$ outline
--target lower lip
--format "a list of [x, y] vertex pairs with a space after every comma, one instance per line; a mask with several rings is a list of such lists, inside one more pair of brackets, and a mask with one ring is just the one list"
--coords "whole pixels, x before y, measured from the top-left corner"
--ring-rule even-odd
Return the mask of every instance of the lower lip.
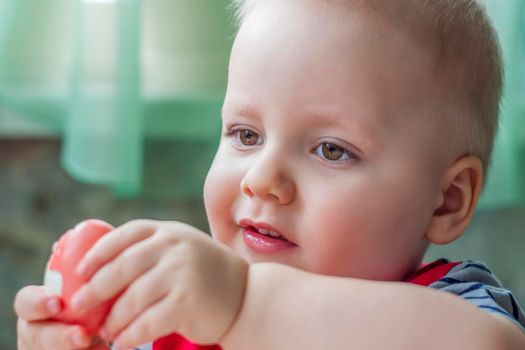
[[256, 252], [268, 254], [280, 252], [291, 249], [297, 247], [297, 245], [288, 241], [283, 240], [275, 238], [265, 235], [259, 233], [251, 229], [247, 228], [243, 228], [243, 238], [246, 245]]

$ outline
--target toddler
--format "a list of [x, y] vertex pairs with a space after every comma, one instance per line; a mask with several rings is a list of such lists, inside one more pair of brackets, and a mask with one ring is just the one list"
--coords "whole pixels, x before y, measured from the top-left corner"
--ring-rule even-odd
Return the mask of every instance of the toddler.
[[[484, 264], [470, 261], [452, 262], [441, 260], [422, 266], [422, 259], [429, 244], [446, 244], [458, 238], [469, 225], [483, 185], [495, 134], [502, 81], [500, 56], [496, 37], [481, 5], [474, 0], [236, 0], [240, 26], [231, 54], [228, 84], [222, 112], [223, 135], [204, 187], [204, 197], [212, 238], [183, 223], [139, 220], [124, 224], [98, 241], [78, 266], [77, 272], [91, 279], [75, 296], [71, 305], [81, 313], [120, 293], [99, 335], [101, 339], [112, 341], [116, 348], [265, 350], [283, 349], [525, 349], [524, 315], [511, 293], [503, 288]], [[80, 327], [48, 321], [61, 308], [58, 299], [39, 286], [27, 286], [18, 293], [14, 306], [18, 314], [18, 349], [106, 349], [104, 341], [91, 339]]]

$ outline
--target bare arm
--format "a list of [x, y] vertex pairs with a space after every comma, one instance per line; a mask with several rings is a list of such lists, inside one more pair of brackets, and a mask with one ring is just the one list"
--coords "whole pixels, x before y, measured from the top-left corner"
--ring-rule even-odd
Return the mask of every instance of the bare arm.
[[316, 275], [279, 264], [263, 263], [250, 266], [247, 288], [244, 303], [235, 323], [220, 343], [225, 350], [250, 349], [257, 350], [280, 349], [428, 349], [525, 349], [525, 335], [508, 320], [484, 312], [455, 296], [428, 288], [399, 283], [369, 281]]

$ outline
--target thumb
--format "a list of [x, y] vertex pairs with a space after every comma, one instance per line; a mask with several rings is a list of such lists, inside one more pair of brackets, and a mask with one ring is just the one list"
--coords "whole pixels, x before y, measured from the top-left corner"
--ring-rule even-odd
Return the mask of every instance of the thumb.
[[19, 317], [27, 321], [34, 321], [47, 319], [59, 313], [62, 307], [62, 303], [59, 297], [49, 292], [45, 287], [41, 286], [30, 285], [23, 288], [16, 295], [14, 302], [14, 310]]

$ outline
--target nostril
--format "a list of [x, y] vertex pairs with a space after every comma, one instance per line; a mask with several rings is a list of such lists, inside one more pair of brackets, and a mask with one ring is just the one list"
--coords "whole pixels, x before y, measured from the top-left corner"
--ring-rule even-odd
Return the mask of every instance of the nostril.
[[279, 200], [279, 197], [276, 195], [272, 193], [268, 193], [267, 196], [269, 199], [274, 200]]
[[245, 174], [240, 183], [240, 191], [249, 198], [258, 197], [263, 200], [275, 201], [281, 204], [289, 204], [295, 198], [295, 185], [285, 172], [273, 173], [256, 172], [257, 168], [252, 168]]
[[249, 197], [253, 197], [254, 195], [254, 194], [246, 183], [245, 179], [244, 178], [241, 182], [240, 186], [241, 188], [241, 192], [248, 196]]

